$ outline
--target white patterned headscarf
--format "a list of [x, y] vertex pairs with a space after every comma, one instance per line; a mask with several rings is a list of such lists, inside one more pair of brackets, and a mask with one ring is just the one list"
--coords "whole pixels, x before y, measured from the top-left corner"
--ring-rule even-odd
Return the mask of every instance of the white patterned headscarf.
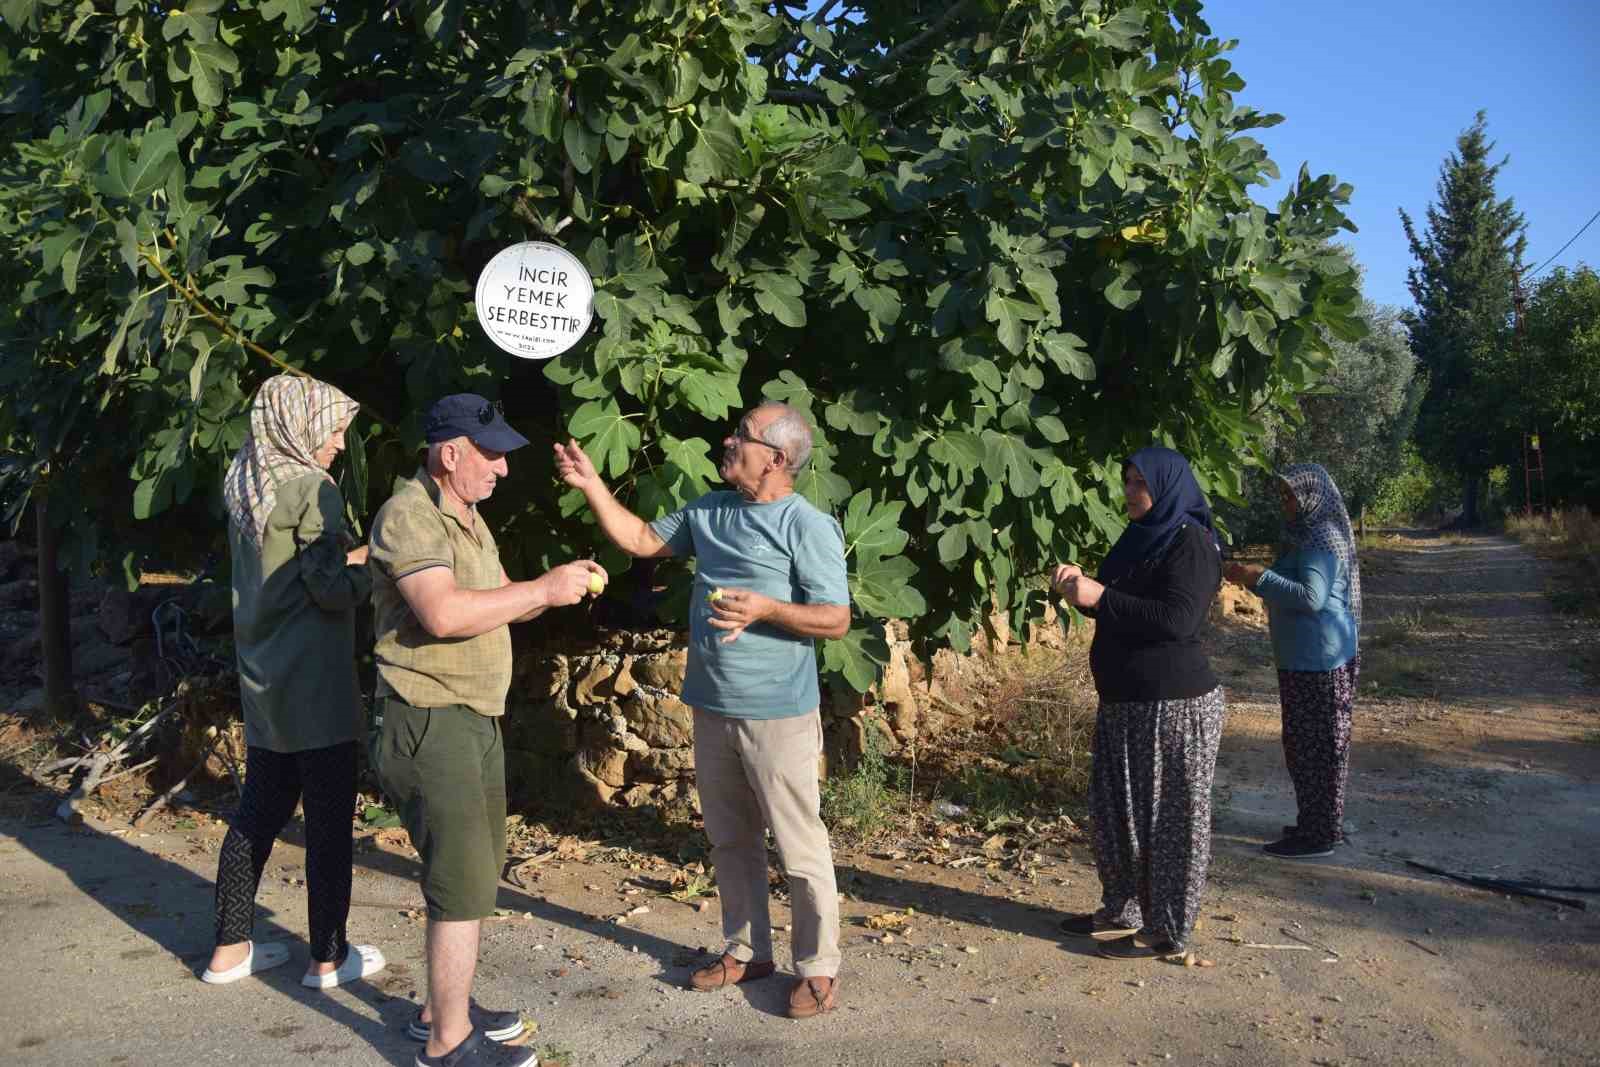
[[1295, 547], [1333, 553], [1345, 567], [1349, 580], [1351, 609], [1358, 628], [1362, 617], [1362, 599], [1360, 573], [1355, 537], [1342, 495], [1328, 472], [1319, 464], [1306, 463], [1287, 466], [1278, 476], [1293, 493], [1298, 505], [1295, 517], [1284, 525], [1289, 539]]
[[315, 452], [354, 417], [360, 405], [335, 387], [314, 379], [281, 374], [266, 381], [256, 394], [250, 414], [250, 432], [230, 465], [225, 479], [224, 497], [231, 522], [241, 530], [252, 545], [260, 549], [267, 520], [275, 505], [278, 485], [313, 473], [333, 481], [315, 458]]

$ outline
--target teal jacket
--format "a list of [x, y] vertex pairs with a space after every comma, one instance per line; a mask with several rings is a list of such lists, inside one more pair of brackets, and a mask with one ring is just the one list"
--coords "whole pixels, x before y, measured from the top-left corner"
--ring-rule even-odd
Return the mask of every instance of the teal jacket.
[[1318, 550], [1292, 549], [1281, 557], [1262, 576], [1254, 588], [1267, 604], [1270, 633], [1277, 667], [1282, 670], [1317, 672], [1328, 671], [1347, 663], [1358, 652], [1358, 627], [1350, 606], [1349, 572], [1334, 553]]

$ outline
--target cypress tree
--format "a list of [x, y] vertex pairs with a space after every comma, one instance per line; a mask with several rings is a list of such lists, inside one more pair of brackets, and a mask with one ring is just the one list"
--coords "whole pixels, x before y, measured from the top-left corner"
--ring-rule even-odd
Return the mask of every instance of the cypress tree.
[[1413, 350], [1429, 377], [1418, 417], [1416, 440], [1423, 456], [1462, 479], [1463, 525], [1477, 524], [1479, 486], [1506, 431], [1497, 409], [1494, 371], [1512, 357], [1513, 282], [1525, 248], [1525, 222], [1510, 198], [1497, 199], [1494, 182], [1508, 160], [1489, 161], [1495, 145], [1486, 136], [1486, 113], [1479, 111], [1473, 124], [1457, 138], [1456, 149], [1442, 164], [1434, 203], [1428, 207], [1426, 231], [1421, 235], [1405, 210], [1399, 212], [1416, 264], [1408, 270], [1408, 285], [1417, 306], [1404, 317]]

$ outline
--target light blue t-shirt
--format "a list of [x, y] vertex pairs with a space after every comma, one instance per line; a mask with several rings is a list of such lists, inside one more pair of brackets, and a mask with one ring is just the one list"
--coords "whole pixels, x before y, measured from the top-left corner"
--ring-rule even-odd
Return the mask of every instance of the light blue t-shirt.
[[1277, 666], [1283, 670], [1317, 672], [1328, 671], [1347, 663], [1358, 650], [1357, 626], [1349, 601], [1349, 572], [1334, 553], [1316, 549], [1293, 549], [1278, 559], [1261, 577], [1255, 588], [1268, 606], [1270, 634]]
[[764, 622], [751, 625], [732, 643], [721, 642], [726, 632], [710, 625], [709, 593], [716, 588], [751, 590], [784, 602], [810, 604], [849, 604], [843, 532], [837, 520], [814, 507], [798, 492], [769, 503], [750, 502], [734, 491], [712, 492], [649, 525], [677, 556], [696, 557], [696, 573], [690, 599], [690, 639], [682, 700], [690, 706], [734, 718], [773, 719], [806, 714], [818, 708], [820, 700], [814, 640]]

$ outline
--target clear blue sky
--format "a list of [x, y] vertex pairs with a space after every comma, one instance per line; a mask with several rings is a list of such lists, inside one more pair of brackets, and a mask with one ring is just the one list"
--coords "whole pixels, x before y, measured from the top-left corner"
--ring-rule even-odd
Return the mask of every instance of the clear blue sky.
[[[1489, 136], [1510, 160], [1497, 182], [1501, 196], [1511, 196], [1527, 218], [1528, 266], [1535, 267], [1557, 251], [1600, 206], [1600, 0], [1440, 0], [1350, 0], [1335, 5], [1291, 0], [1208, 0], [1203, 14], [1216, 35], [1240, 41], [1231, 58], [1247, 84], [1238, 101], [1287, 116], [1284, 124], [1258, 133], [1285, 180], [1254, 195], [1273, 206], [1304, 161], [1314, 174], [1331, 172], [1356, 187], [1348, 213], [1361, 232], [1346, 236], [1366, 272], [1365, 293], [1378, 304], [1411, 305], [1404, 277], [1412, 261], [1396, 209], [1404, 207], [1421, 226], [1434, 193], [1440, 164], [1479, 109], [1487, 111]], [[1600, 264], [1599, 220], [1558, 259], [1557, 265]]]

